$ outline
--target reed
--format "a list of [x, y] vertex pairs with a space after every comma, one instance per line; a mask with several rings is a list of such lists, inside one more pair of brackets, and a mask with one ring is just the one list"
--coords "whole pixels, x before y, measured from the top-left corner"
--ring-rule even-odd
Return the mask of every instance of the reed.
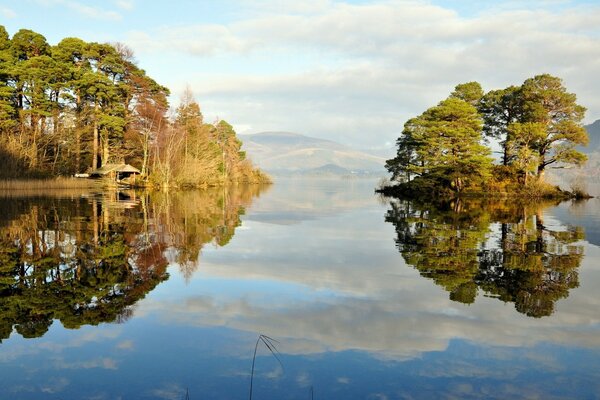
[[251, 371], [251, 375], [249, 395], [249, 400], [252, 400], [253, 388], [253, 381], [255, 365], [257, 350], [260, 343], [262, 342], [276, 359], [283, 369], [283, 365], [278, 355], [279, 352], [275, 344], [280, 342], [263, 334], [259, 334], [258, 338], [255, 345]]
[[38, 190], [61, 189], [84, 189], [101, 187], [100, 181], [88, 179], [59, 177], [52, 179], [36, 179], [14, 180], [0, 180], [0, 190], [12, 190], [27, 191]]

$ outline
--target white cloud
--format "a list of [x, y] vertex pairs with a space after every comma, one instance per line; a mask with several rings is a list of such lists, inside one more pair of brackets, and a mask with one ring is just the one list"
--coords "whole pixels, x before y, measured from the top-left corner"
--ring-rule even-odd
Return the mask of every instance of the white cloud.
[[86, 5], [75, 1], [64, 1], [63, 4], [69, 8], [86, 17], [95, 19], [114, 20], [118, 21], [122, 19], [122, 16], [118, 12], [100, 9], [101, 8]]
[[132, 0], [115, 0], [114, 3], [117, 7], [123, 10], [129, 11], [134, 9], [135, 5], [135, 2]]
[[67, 8], [81, 15], [91, 19], [118, 21], [122, 20], [122, 15], [115, 11], [107, 10], [97, 7], [91, 6], [75, 0], [35, 0], [37, 3], [47, 7], [51, 7], [55, 6]]
[[[367, 147], [395, 140], [405, 120], [446, 97], [456, 84], [477, 79], [488, 90], [522, 83], [525, 79], [540, 73], [550, 73], [564, 78], [567, 89], [578, 94], [580, 103], [589, 109], [588, 122], [600, 118], [600, 83], [592, 79], [600, 68], [600, 7], [592, 5], [580, 6], [539, 2], [527, 7], [509, 3], [466, 17], [453, 10], [421, 1], [399, 0], [381, 1], [357, 5], [338, 2], [313, 0], [298, 7], [275, 6], [273, 1], [263, 1], [243, 9], [246, 14], [229, 23], [161, 27], [152, 31], [130, 33], [127, 41], [141, 53], [174, 53], [186, 59], [180, 67], [196, 73], [195, 78], [186, 73], [173, 73], [181, 79], [190, 80], [208, 112], [218, 114], [236, 124], [251, 126], [256, 130], [285, 129], [344, 141], [351, 144]], [[181, 88], [184, 83], [178, 80], [166, 84]]]
[[17, 13], [11, 9], [6, 7], [1, 7], [0, 10], [0, 15], [5, 18], [9, 19], [13, 19], [17, 17]]

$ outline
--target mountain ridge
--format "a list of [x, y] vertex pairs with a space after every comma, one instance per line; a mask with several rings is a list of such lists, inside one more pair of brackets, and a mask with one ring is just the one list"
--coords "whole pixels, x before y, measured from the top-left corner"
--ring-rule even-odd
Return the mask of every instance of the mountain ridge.
[[244, 144], [245, 149], [255, 164], [269, 173], [293, 173], [297, 174], [312, 173], [322, 167], [328, 166], [327, 170], [331, 173], [341, 174], [345, 171], [350, 174], [385, 174], [385, 158], [354, 149], [346, 145], [333, 141], [286, 131], [268, 131], [254, 134], [238, 135]]

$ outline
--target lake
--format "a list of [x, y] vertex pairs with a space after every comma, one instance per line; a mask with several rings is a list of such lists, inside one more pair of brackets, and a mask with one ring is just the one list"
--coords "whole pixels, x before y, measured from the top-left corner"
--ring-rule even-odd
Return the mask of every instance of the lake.
[[130, 192], [104, 193], [53, 192], [21, 195], [17, 192], [0, 194], [0, 399], [202, 399], [248, 399], [251, 379], [253, 399], [532, 399], [600, 399], [600, 201], [530, 204], [463, 201], [436, 206], [379, 198], [373, 191], [376, 181], [296, 179], [264, 187], [243, 187], [171, 194]]

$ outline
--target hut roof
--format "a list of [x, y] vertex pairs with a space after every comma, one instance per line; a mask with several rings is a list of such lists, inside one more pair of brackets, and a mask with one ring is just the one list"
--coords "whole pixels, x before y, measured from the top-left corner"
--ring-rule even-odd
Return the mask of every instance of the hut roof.
[[126, 172], [140, 174], [140, 170], [128, 164], [121, 163], [123, 164], [106, 164], [100, 168], [97, 169], [91, 172], [90, 175], [106, 175], [112, 172]]

